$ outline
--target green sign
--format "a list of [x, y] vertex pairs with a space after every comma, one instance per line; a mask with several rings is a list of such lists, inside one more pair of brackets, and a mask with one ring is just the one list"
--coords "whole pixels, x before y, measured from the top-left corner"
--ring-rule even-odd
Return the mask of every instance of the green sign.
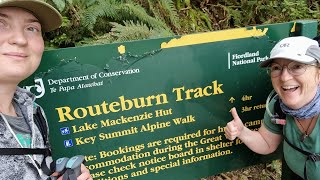
[[238, 139], [231, 141], [225, 139], [224, 126], [233, 118], [229, 112], [232, 107], [236, 107], [240, 116], [248, 128], [256, 129], [261, 125], [265, 107], [265, 101], [271, 89], [269, 78], [263, 70], [258, 68], [258, 64], [268, 58], [270, 50], [279, 39], [300, 33], [294, 28], [304, 29], [314, 27], [315, 31], [309, 32], [302, 35], [315, 36], [317, 21], [305, 21], [272, 25], [196, 34], [170, 38], [54, 50], [45, 52], [41, 66], [34, 76], [21, 84], [38, 94], [38, 102], [45, 109], [50, 129], [50, 140], [53, 148], [54, 158], [69, 157], [79, 154], [86, 155], [86, 165], [95, 179], [107, 180], [142, 179], [179, 179], [192, 180], [239, 168], [280, 158], [280, 152], [265, 156], [253, 153]]

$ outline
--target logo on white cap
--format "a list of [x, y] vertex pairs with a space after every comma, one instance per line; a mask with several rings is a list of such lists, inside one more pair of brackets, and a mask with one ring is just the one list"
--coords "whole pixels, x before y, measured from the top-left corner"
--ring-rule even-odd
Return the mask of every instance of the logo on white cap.
[[285, 44], [280, 44], [281, 49], [282, 48], [289, 47], [291, 45], [288, 43], [283, 43]]

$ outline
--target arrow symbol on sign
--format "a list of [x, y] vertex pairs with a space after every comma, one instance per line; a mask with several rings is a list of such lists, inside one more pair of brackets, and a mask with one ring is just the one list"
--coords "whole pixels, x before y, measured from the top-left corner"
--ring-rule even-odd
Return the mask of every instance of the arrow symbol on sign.
[[229, 102], [233, 103], [235, 100], [232, 96], [229, 100]]

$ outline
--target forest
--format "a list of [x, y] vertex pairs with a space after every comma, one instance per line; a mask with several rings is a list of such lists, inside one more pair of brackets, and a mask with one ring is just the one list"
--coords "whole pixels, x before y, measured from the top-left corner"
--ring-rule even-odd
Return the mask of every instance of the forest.
[[165, 37], [203, 32], [214, 31], [226, 29], [276, 23], [286, 22], [304, 19], [320, 19], [319, 0], [286, 0], [280, 1], [276, 0], [45, 0], [59, 10], [63, 17], [63, 23], [62, 27], [55, 31], [44, 34], [47, 48], [61, 48], [97, 44], [104, 44], [118, 42]]

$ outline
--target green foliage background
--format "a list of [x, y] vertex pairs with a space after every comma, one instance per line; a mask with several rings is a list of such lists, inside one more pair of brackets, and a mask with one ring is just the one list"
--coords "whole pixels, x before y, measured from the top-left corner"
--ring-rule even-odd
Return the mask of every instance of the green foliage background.
[[61, 28], [55, 31], [45, 34], [46, 44], [48, 48], [58, 48], [97, 44], [102, 44], [135, 40], [156, 38], [195, 33], [200, 32], [212, 31], [249, 26], [285, 22], [301, 19], [320, 19], [319, 0], [286, 0], [280, 1], [276, 0], [44, 0], [57, 8], [63, 16], [63, 24]]

